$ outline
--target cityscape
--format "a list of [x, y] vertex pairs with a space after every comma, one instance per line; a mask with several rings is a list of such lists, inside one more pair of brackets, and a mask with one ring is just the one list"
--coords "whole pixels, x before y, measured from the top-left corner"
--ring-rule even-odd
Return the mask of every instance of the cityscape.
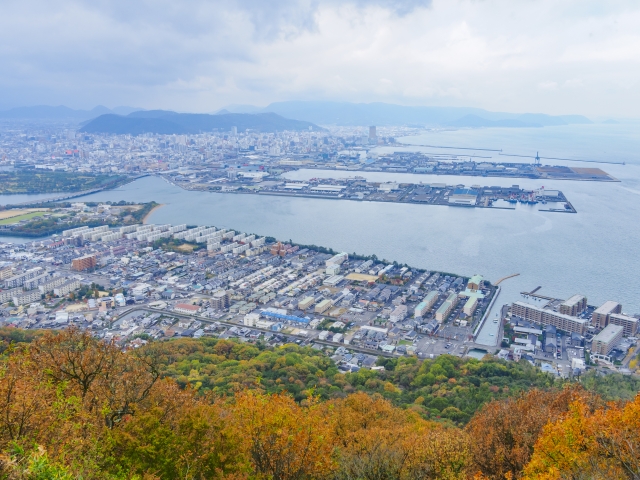
[[640, 222], [640, 67], [640, 3], [581, 0], [518, 2], [451, 0], [333, 0], [143, 2], [135, 0], [4, 1], [0, 18], [0, 405], [0, 480], [640, 480]]

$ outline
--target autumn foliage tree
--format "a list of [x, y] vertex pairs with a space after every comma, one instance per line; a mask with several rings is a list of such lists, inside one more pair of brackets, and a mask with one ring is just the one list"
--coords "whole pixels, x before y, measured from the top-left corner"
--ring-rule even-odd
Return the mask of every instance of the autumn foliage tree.
[[[308, 356], [296, 346], [268, 352], [273, 385], [279, 385], [280, 374], [290, 375], [292, 384], [305, 377], [307, 381], [295, 392], [270, 393], [260, 386], [260, 372], [253, 347], [230, 342], [208, 343], [208, 351], [193, 352], [194, 343], [175, 343], [201, 359], [207, 356], [223, 368], [252, 368], [251, 375], [232, 379], [232, 388], [219, 392], [172, 379], [163, 368], [175, 353], [166, 343], [129, 351], [75, 329], [35, 336], [31, 344], [8, 344], [0, 359], [0, 480], [72, 479], [299, 480], [349, 480], [576, 479], [608, 478], [640, 479], [640, 396], [631, 402], [606, 403], [578, 386], [557, 390], [536, 390], [487, 403], [462, 430], [447, 417], [446, 423], [424, 419], [426, 395], [432, 395], [427, 408], [445, 412], [436, 405], [439, 398], [453, 397], [487, 390], [487, 382], [472, 383], [472, 379], [508, 377], [517, 370], [500, 364], [464, 363], [458, 359], [418, 365], [411, 361], [397, 362], [393, 370], [400, 382], [385, 381], [382, 390], [391, 397], [355, 390], [380, 380], [365, 373], [348, 382], [346, 375], [333, 374], [334, 385], [344, 385], [341, 394], [326, 400], [315, 394], [315, 384], [321, 387], [331, 366], [324, 357]], [[424, 395], [406, 408], [395, 406], [392, 399], [418, 384]], [[193, 371], [204, 366], [192, 357], [189, 365]], [[469, 399], [469, 405], [480, 403], [480, 397]]]
[[534, 446], [545, 425], [567, 412], [571, 403], [579, 398], [588, 396], [580, 387], [568, 387], [561, 391], [544, 391], [535, 389], [512, 398], [488, 403], [475, 415], [466, 427], [466, 431], [474, 440], [471, 446], [474, 467], [484, 475], [491, 479], [504, 479], [506, 474], [514, 478], [518, 478], [529, 461], [534, 450]]
[[529, 479], [544, 479], [548, 480], [565, 479], [640, 479], [640, 394], [633, 401], [626, 403], [611, 402], [604, 408], [593, 408], [581, 399], [574, 402], [566, 414], [559, 419], [546, 425], [542, 434], [536, 443], [534, 455], [525, 470], [525, 477]]

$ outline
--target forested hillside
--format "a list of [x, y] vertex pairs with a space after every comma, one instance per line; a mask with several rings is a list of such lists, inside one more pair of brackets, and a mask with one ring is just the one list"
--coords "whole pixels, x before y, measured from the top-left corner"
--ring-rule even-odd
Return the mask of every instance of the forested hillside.
[[[426, 362], [392, 362], [387, 372], [340, 375], [330, 361], [313, 351], [290, 346], [272, 352], [244, 344], [214, 340], [163, 342], [128, 351], [75, 330], [21, 337], [3, 330], [4, 338], [12, 340], [0, 358], [0, 479], [271, 479], [275, 480], [426, 479], [637, 479], [640, 475], [640, 399], [607, 403], [605, 399], [575, 383], [559, 386], [525, 366], [491, 361], [463, 361], [449, 356]], [[464, 427], [453, 425], [451, 420], [429, 419], [449, 408], [465, 409], [477, 408]], [[436, 399], [445, 399], [446, 403], [435, 406]]]
[[356, 373], [341, 373], [326, 355], [311, 348], [288, 345], [276, 349], [263, 350], [253, 345], [214, 339], [183, 339], [160, 343], [156, 347], [162, 356], [162, 373], [174, 378], [183, 387], [188, 384], [197, 390], [211, 391], [219, 395], [226, 395], [249, 388], [268, 393], [289, 393], [298, 401], [313, 396], [323, 400], [338, 398], [357, 392], [376, 393], [399, 406], [411, 408], [426, 418], [445, 418], [457, 423], [466, 423], [481, 405], [493, 399], [503, 398], [531, 388], [549, 388], [554, 386], [554, 379], [526, 362], [516, 363], [491, 359], [483, 361], [446, 356], [431, 360], [420, 361], [416, 358], [385, 359], [380, 362], [386, 369], [382, 371], [362, 370]]

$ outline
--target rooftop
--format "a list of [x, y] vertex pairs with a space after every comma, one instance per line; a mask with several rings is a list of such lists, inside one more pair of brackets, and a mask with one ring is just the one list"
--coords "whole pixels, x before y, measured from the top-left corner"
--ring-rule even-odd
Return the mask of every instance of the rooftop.
[[593, 343], [599, 342], [604, 343], [609, 343], [612, 341], [624, 330], [622, 326], [614, 325], [615, 324], [610, 324], [603, 329], [600, 333], [593, 338]]

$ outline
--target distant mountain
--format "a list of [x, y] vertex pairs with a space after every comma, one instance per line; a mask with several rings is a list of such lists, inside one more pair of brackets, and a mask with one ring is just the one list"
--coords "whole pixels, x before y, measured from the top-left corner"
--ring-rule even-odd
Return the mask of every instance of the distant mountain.
[[85, 124], [80, 131], [92, 133], [128, 134], [137, 135], [144, 133], [173, 134], [191, 134], [214, 130], [223, 131], [229, 131], [235, 126], [240, 132], [249, 129], [265, 132], [271, 132], [287, 130], [296, 131], [318, 131], [325, 130], [310, 122], [288, 119], [274, 113], [249, 114], [233, 113], [213, 115], [205, 114], [184, 114], [168, 111], [158, 110], [134, 112], [126, 116], [110, 114], [102, 115]]
[[215, 112], [216, 114], [225, 113], [264, 113], [265, 109], [264, 108], [251, 105], [241, 104], [231, 104], [221, 110]]
[[109, 114], [113, 113], [120, 114], [127, 114], [141, 109], [137, 108], [123, 106], [112, 109], [99, 105], [90, 110], [75, 110], [65, 106], [53, 106], [39, 105], [41, 106], [21, 107], [17, 107], [4, 111], [0, 111], [0, 118], [7, 119], [51, 120], [72, 120], [83, 121], [92, 119], [104, 114]]
[[111, 108], [111, 112], [120, 115], [127, 115], [133, 112], [140, 111], [144, 109], [134, 107], [124, 106], [119, 106], [112, 109]]
[[447, 124], [448, 126], [477, 128], [484, 127], [502, 127], [515, 128], [538, 127], [542, 127], [542, 124], [528, 122], [517, 119], [490, 120], [474, 115], [470, 114]]
[[[547, 126], [592, 123], [588, 118], [578, 115], [556, 116], [541, 114], [517, 114], [502, 112], [491, 112], [483, 109], [464, 107], [416, 107], [382, 103], [365, 103], [306, 101], [275, 102], [262, 109], [246, 105], [238, 106], [230, 105], [224, 108], [228, 111], [238, 113], [237, 107], [245, 111], [251, 109], [263, 112], [273, 112], [288, 118], [310, 121], [322, 125], [350, 125], [355, 126], [378, 125], [403, 125], [442, 126], [451, 125], [457, 122], [461, 124], [472, 121], [467, 116], [472, 115], [482, 120], [475, 120], [478, 126], [509, 126], [516, 127]], [[492, 120], [500, 124], [490, 124]]]

